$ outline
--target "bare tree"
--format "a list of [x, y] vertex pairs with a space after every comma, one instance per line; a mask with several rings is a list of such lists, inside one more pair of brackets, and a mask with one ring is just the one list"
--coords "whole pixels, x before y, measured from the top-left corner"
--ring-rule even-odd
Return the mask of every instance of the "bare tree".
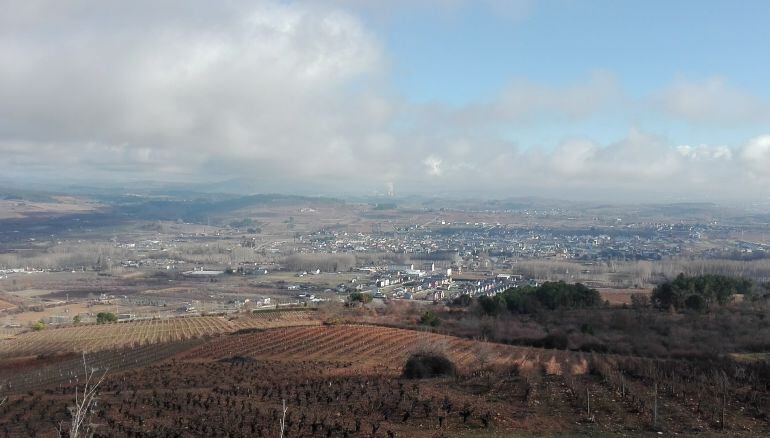
[[492, 385], [492, 374], [490, 369], [494, 354], [490, 346], [485, 342], [478, 342], [473, 351], [479, 364], [479, 371], [481, 374], [486, 376], [487, 386], [489, 389]]
[[587, 417], [589, 421], [593, 421], [591, 413], [590, 396], [590, 392], [588, 387], [586, 387], [586, 401]]
[[286, 414], [288, 409], [286, 405], [286, 401], [284, 398], [282, 401], [282, 417], [280, 423], [280, 438], [284, 437], [285, 426], [285, 422]]
[[72, 417], [69, 428], [69, 438], [90, 437], [93, 433], [94, 424], [90, 421], [97, 401], [97, 392], [106, 375], [107, 371], [106, 368], [100, 376], [96, 377], [97, 368], [89, 368], [86, 361], [85, 352], [83, 352], [83, 361], [85, 382], [81, 392], [76, 385], [75, 392], [75, 401], [73, 406], [67, 407]]
[[652, 418], [653, 428], [657, 428], [658, 412], [658, 385], [656, 380], [653, 385], [653, 399], [652, 414]]
[[356, 257], [350, 254], [308, 253], [304, 254], [294, 254], [289, 256], [284, 259], [284, 263], [287, 269], [294, 271], [309, 271], [317, 269], [326, 272], [348, 271], [356, 265]]

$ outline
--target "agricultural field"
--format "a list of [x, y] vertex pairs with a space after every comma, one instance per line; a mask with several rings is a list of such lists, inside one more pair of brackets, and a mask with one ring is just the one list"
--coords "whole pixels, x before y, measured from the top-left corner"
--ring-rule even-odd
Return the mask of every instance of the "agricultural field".
[[30, 217], [51, 216], [58, 216], [95, 211], [102, 207], [97, 203], [79, 198], [64, 196], [60, 196], [49, 199], [44, 202], [39, 202], [24, 200], [12, 200], [0, 199], [0, 220], [7, 219], [21, 219]]
[[315, 315], [313, 311], [293, 310], [260, 310], [251, 312], [241, 313], [234, 317], [230, 317], [230, 321], [236, 330], [261, 329], [266, 329], [278, 327], [309, 326], [314, 326], [321, 325], [322, 321]]
[[68, 353], [93, 352], [126, 347], [166, 343], [229, 333], [244, 329], [261, 329], [275, 327], [298, 325], [317, 325], [321, 322], [314, 319], [310, 313], [302, 311], [262, 311], [252, 314], [243, 314], [236, 318], [227, 318], [216, 316], [188, 317], [164, 319], [157, 319], [98, 325], [93, 324], [33, 331], [18, 334], [0, 342], [0, 360], [7, 358]]
[[2, 327], [4, 328], [0, 328], [0, 339], [9, 339], [13, 338], [23, 331], [25, 329], [13, 327]]
[[5, 392], [14, 392], [27, 391], [35, 388], [58, 387], [68, 386], [84, 377], [84, 360], [89, 368], [104, 370], [114, 374], [132, 368], [144, 367], [175, 355], [203, 342], [200, 338], [168, 343], [151, 344], [104, 350], [92, 353], [73, 353], [49, 354], [26, 357], [22, 357], [0, 361], [0, 382]]
[[[218, 360], [234, 355], [248, 356], [257, 359], [295, 361], [309, 360], [332, 363], [353, 361], [357, 366], [350, 371], [364, 371], [372, 369], [391, 374], [398, 374], [409, 354], [417, 350], [427, 350], [438, 349], [447, 354], [460, 369], [469, 372], [481, 361], [488, 365], [512, 365], [516, 359], [513, 354], [523, 350], [498, 344], [478, 342], [429, 332], [363, 325], [342, 325], [327, 327], [290, 327], [229, 337], [217, 343], [208, 343], [186, 354], [187, 359], [204, 358]], [[542, 352], [536, 352], [538, 357], [531, 358], [536, 362], [540, 360]], [[563, 361], [571, 359], [559, 354]]]
[[[288, 327], [234, 333], [213, 338], [142, 346], [137, 349], [106, 350], [87, 357], [101, 369], [110, 369], [99, 393], [96, 436], [174, 435], [183, 429], [196, 436], [277, 436], [282, 402], [287, 406], [285, 436], [373, 436], [377, 437], [490, 436], [512, 433], [640, 435], [658, 432], [690, 435], [726, 432], [730, 435], [763, 435], [769, 433], [767, 393], [755, 385], [767, 383], [768, 376], [756, 374], [761, 369], [748, 364], [727, 366], [725, 374], [711, 375], [685, 362], [578, 353], [492, 344], [428, 332], [363, 325]], [[6, 405], [0, 408], [0, 429], [7, 436], [56, 436], [56, 424], [67, 419], [66, 403], [80, 372], [78, 355], [72, 355], [56, 365], [39, 366], [37, 376], [48, 384], [35, 386], [33, 373], [12, 382]], [[420, 352], [446, 355], [456, 366], [456, 374], [426, 379], [406, 379], [401, 371], [408, 356]]]
[[232, 330], [232, 325], [222, 318], [216, 317], [192, 317], [163, 320], [153, 320], [97, 325], [88, 325], [44, 330], [20, 334], [14, 339], [4, 341], [0, 346], [0, 357], [11, 357], [70, 352], [91, 352], [133, 345], [143, 345], [168, 342], [224, 333]]
[[293, 272], [275, 272], [267, 275], [261, 276], [255, 284], [269, 284], [284, 283], [301, 285], [303, 284], [316, 286], [320, 288], [332, 288], [341, 283], [345, 283], [349, 284], [352, 280], [361, 280], [367, 277], [359, 272], [332, 273], [323, 272], [317, 275], [310, 274], [299, 276], [300, 274]]
[[[115, 312], [115, 305], [81, 303], [75, 302], [69, 303], [58, 302], [54, 303], [49, 303], [47, 307], [40, 306], [32, 310], [15, 313], [5, 313], [0, 316], [0, 325], [19, 325], [26, 328], [38, 321], [53, 317], [58, 317], [63, 318], [70, 324], [74, 315], [79, 315], [83, 318], [88, 318], [101, 312]], [[142, 310], [146, 312], [155, 311], [158, 309], [146, 308], [144, 309], [132, 309], [133, 311]]]
[[10, 310], [16, 307], [16, 305], [12, 303], [2, 299], [0, 299], [0, 311], [5, 311]]

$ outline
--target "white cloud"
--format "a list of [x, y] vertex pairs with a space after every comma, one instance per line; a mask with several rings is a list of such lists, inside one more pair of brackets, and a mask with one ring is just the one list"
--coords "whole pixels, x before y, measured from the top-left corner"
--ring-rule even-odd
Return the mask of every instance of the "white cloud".
[[516, 81], [509, 85], [503, 92], [500, 100], [493, 105], [497, 114], [508, 120], [530, 120], [544, 114], [555, 118], [566, 117], [576, 119], [587, 117], [610, 107], [618, 105], [623, 99], [622, 92], [616, 79], [610, 74], [599, 72], [592, 75], [584, 81], [560, 88], [550, 87], [525, 81]]
[[704, 80], [696, 81], [679, 79], [655, 98], [658, 107], [670, 115], [690, 122], [699, 123], [716, 124], [724, 126], [744, 125], [753, 123], [770, 121], [770, 102], [761, 99], [747, 91], [730, 85], [723, 77], [713, 77]]
[[426, 157], [423, 163], [425, 167], [427, 174], [431, 176], [441, 176], [442, 172], [441, 166], [442, 162], [441, 158], [432, 155], [427, 157]]
[[[700, 200], [723, 201], [767, 198], [770, 193], [770, 185], [757, 183], [763, 181], [770, 182], [770, 172], [763, 165], [770, 162], [770, 135], [753, 139], [736, 149], [719, 146], [700, 145], [696, 147], [674, 145], [664, 138], [632, 129], [625, 138], [607, 145], [580, 138], [565, 140], [552, 149], [519, 149], [510, 144], [486, 144], [481, 154], [471, 153], [450, 158], [442, 157], [439, 167], [446, 178], [425, 184], [425, 189], [434, 192], [472, 193], [492, 197], [508, 195], [534, 195], [561, 198], [594, 200], [598, 199], [624, 202], [643, 201], [657, 202], [679, 200]], [[426, 169], [431, 169], [437, 158], [433, 156], [423, 162]]]
[[[512, 22], [516, 22], [526, 18], [530, 15], [535, 7], [535, 2], [531, 0], [331, 0], [332, 3], [367, 14], [378, 19], [389, 19], [392, 15], [400, 12], [411, 13], [417, 11], [449, 19], [454, 19], [466, 12], [471, 8], [486, 8], [497, 16]], [[311, 4], [314, 0], [305, 0]]]
[[676, 149], [682, 156], [692, 160], [730, 160], [733, 156], [732, 150], [726, 146], [711, 146], [702, 144], [697, 146], [681, 145], [676, 147]]
[[611, 109], [615, 109], [628, 102], [614, 76], [605, 72], [595, 72], [587, 77], [573, 83], [558, 87], [547, 85], [522, 78], [513, 80], [492, 99], [473, 103], [457, 109], [437, 108], [434, 104], [423, 107], [424, 117], [428, 119], [439, 117], [451, 118], [453, 125], [463, 127], [469, 125], [477, 126], [492, 125], [503, 123], [513, 125], [528, 125], [545, 121], [549, 123], [564, 121], [580, 121]]
[[[523, 78], [511, 81], [496, 97], [457, 108], [442, 104], [416, 105], [392, 93], [388, 86], [388, 55], [381, 42], [350, 9], [349, 2], [332, 2], [332, 7], [315, 2], [238, 1], [217, 3], [194, 0], [184, 5], [146, 0], [105, 2], [31, 0], [0, 5], [0, 173], [34, 177], [47, 172], [105, 180], [124, 177], [160, 180], [208, 181], [239, 177], [272, 184], [259, 190], [312, 191], [321, 186], [332, 191], [365, 192], [394, 181], [400, 193], [479, 192], [492, 196], [532, 194], [539, 195], [628, 199], [658, 196], [662, 193], [694, 197], [767, 196], [758, 182], [770, 179], [770, 136], [758, 137], [739, 147], [679, 145], [641, 130], [631, 130], [626, 138], [603, 144], [590, 139], [591, 130], [578, 124], [637, 108], [641, 102], [629, 100], [614, 75], [600, 72], [562, 86], [551, 86]], [[765, 102], [727, 86], [721, 79], [700, 83], [678, 82], [657, 99], [670, 115], [697, 122], [756, 120], [769, 113]], [[535, 147], [512, 139], [534, 126], [558, 125], [562, 122], [578, 126], [565, 141]], [[425, 0], [423, 7], [445, 6], [440, 0]], [[455, 0], [453, 8], [471, 7], [467, 0]], [[369, 7], [389, 7], [386, 2]]]
[[770, 135], [763, 135], [749, 141], [740, 151], [740, 158], [742, 162], [750, 171], [752, 176], [757, 178], [766, 179], [770, 184]]
[[[165, 17], [155, 17], [154, 2], [111, 3], [103, 2], [81, 9], [77, 1], [59, 18], [42, 15], [37, 26], [0, 36], [0, 135], [5, 149], [23, 143], [28, 153], [55, 166], [60, 157], [79, 155], [84, 161], [134, 163], [136, 172], [153, 171], [172, 161], [191, 172], [210, 162], [229, 168], [204, 170], [211, 174], [225, 174], [231, 169], [281, 173], [297, 169], [306, 178], [333, 173], [368, 155], [381, 153], [389, 147], [380, 125], [387, 119], [389, 103], [377, 97], [347, 90], [352, 81], [369, 81], [379, 73], [383, 56], [377, 39], [354, 17], [342, 11], [301, 5], [260, 2], [231, 3], [229, 9], [197, 4], [212, 11], [208, 18], [182, 10], [157, 12]], [[114, 8], [127, 11], [135, 20], [111, 30]], [[35, 152], [44, 147], [52, 154], [42, 157]], [[62, 34], [51, 37], [59, 28], [68, 28]], [[34, 20], [34, 14], [27, 14], [25, 20]]]

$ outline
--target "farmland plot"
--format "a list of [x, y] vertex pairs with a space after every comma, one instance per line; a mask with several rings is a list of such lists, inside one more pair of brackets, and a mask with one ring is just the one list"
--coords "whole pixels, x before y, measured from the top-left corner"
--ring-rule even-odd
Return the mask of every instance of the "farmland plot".
[[0, 339], [0, 361], [7, 358], [74, 352], [94, 352], [103, 350], [160, 343], [167, 343], [234, 332], [246, 328], [263, 328], [312, 325], [319, 324], [309, 312], [297, 311], [286, 312], [277, 311], [262, 315], [249, 316], [231, 321], [223, 317], [209, 316], [146, 320], [112, 324], [76, 326], [21, 333], [9, 339]]
[[516, 361], [527, 357], [543, 367], [552, 357], [569, 367], [577, 356], [560, 352], [509, 346], [463, 339], [427, 332], [366, 325], [342, 325], [326, 327], [289, 327], [233, 336], [206, 343], [182, 356], [190, 358], [222, 359], [233, 355], [248, 356], [256, 359], [292, 361], [297, 360], [313, 360], [333, 362], [351, 362], [360, 367], [374, 366], [383, 371], [399, 372], [403, 363], [410, 354], [419, 351], [438, 351], [450, 357], [457, 366], [464, 370], [470, 370], [480, 365], [501, 367], [512, 366]]
[[[725, 374], [733, 383], [708, 387], [710, 377], [680, 361], [662, 361], [514, 347], [467, 340], [432, 333], [371, 326], [295, 327], [232, 334], [190, 344], [164, 359], [109, 375], [100, 392], [96, 436], [177, 436], [181, 430], [192, 436], [279, 436], [279, 420], [283, 401], [288, 407], [284, 437], [366, 436], [370, 437], [495, 436], [508, 433], [599, 434], [644, 435], [658, 431], [694, 435], [725, 431], [733, 435], [766, 435], [770, 430], [766, 417], [767, 393], [742, 387], [741, 372]], [[39, 390], [9, 393], [7, 404], [0, 409], [0, 432], [8, 436], [56, 436], [56, 425], [68, 419], [66, 406], [74, 389], [73, 384], [58, 383]], [[399, 371], [409, 353], [425, 349], [443, 352], [460, 366], [456, 376], [417, 380], [403, 378]]]

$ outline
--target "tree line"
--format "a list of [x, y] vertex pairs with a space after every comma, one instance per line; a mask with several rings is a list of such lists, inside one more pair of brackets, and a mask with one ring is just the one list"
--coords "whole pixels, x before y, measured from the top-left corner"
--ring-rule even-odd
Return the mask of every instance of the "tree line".
[[[544, 310], [569, 309], [596, 307], [602, 304], [599, 292], [580, 283], [570, 284], [561, 281], [556, 282], [546, 282], [539, 286], [528, 286], [512, 288], [494, 296], [482, 296], [478, 298], [479, 308], [483, 314], [493, 316], [508, 312], [515, 314], [529, 314]], [[468, 298], [459, 297], [458, 304], [469, 302]]]
[[746, 299], [752, 300], [770, 296], [770, 282], [761, 285], [749, 279], [743, 278], [736, 278], [710, 274], [690, 277], [680, 273], [675, 279], [656, 286], [652, 294], [651, 300], [654, 306], [660, 309], [664, 309], [704, 311], [715, 305], [724, 305], [732, 302], [738, 293]]

